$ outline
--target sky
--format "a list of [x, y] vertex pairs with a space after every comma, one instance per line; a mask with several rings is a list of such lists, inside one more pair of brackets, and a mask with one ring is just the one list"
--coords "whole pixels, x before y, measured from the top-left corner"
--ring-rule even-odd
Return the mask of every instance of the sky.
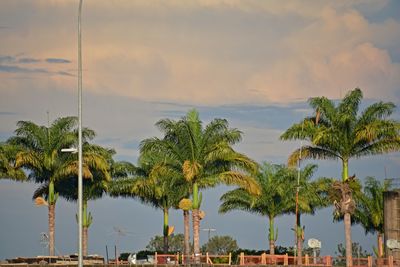
[[[400, 1], [391, 0], [306, 1], [206, 0], [178, 1], [132, 0], [84, 0], [82, 19], [83, 87], [83, 125], [96, 131], [95, 143], [117, 150], [116, 159], [136, 163], [140, 140], [160, 134], [154, 124], [162, 118], [179, 119], [191, 108], [197, 109], [204, 124], [215, 118], [226, 118], [231, 126], [243, 131], [243, 141], [234, 148], [259, 162], [285, 163], [290, 152], [299, 146], [300, 142], [281, 142], [279, 137], [290, 125], [313, 113], [306, 102], [310, 97], [325, 96], [331, 99], [341, 99], [348, 91], [357, 87], [362, 89], [364, 96], [362, 108], [378, 101], [390, 101], [400, 106]], [[17, 121], [26, 120], [42, 125], [59, 117], [77, 115], [77, 24], [78, 0], [1, 0], [0, 8], [0, 142], [13, 135]], [[134, 200], [105, 197], [89, 203], [94, 220], [89, 232], [89, 253], [105, 255], [106, 246], [110, 249], [117, 245], [119, 251], [136, 251], [144, 249], [151, 237], [162, 234], [162, 212], [143, 205]], [[43, 255], [47, 250], [40, 245], [40, 232], [47, 232], [47, 208], [34, 206], [32, 195], [38, 184], [1, 180], [0, 187], [0, 260], [13, 257]], [[206, 213], [200, 228], [216, 228], [212, 235], [230, 235], [237, 240], [240, 247], [252, 249], [268, 249], [266, 218], [238, 211], [222, 215], [218, 214], [219, 197], [230, 188], [221, 186], [203, 192], [203, 209]], [[304, 216], [305, 238], [318, 238], [322, 244], [322, 253], [334, 255], [338, 243], [344, 242], [344, 228], [342, 223], [332, 223], [332, 207], [317, 211], [316, 216]], [[56, 209], [56, 249], [61, 255], [77, 252], [76, 204], [59, 199]], [[349, 170], [362, 180], [368, 175], [379, 179], [399, 177], [400, 152], [385, 155], [351, 160]], [[279, 231], [277, 245], [294, 246], [294, 216], [281, 216], [276, 221]], [[340, 177], [341, 164], [336, 161], [308, 161], [320, 165], [315, 177]], [[352, 226], [353, 240], [370, 252], [375, 245], [376, 236], [365, 234], [361, 226]], [[170, 222], [179, 234], [184, 231], [181, 212], [171, 211]], [[207, 231], [201, 231], [201, 243], [207, 242]], [[400, 120], [398, 107], [391, 118]], [[126, 235], [118, 235], [115, 229], [121, 229]]]

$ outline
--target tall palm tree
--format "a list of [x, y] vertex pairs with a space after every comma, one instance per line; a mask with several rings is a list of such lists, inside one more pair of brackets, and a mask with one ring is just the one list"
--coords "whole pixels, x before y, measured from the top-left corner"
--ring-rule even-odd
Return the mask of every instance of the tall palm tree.
[[187, 199], [186, 197], [181, 199], [178, 205], [179, 209], [183, 210], [184, 232], [184, 255], [185, 259], [184, 263], [189, 263], [190, 259], [190, 214], [189, 212], [192, 208], [192, 202], [188, 197]]
[[21, 168], [16, 168], [15, 166], [15, 162], [16, 156], [19, 151], [20, 150], [18, 146], [13, 145], [6, 143], [1, 142], [0, 145], [0, 179], [10, 179], [20, 181], [22, 181], [26, 179], [26, 175], [25, 174]]
[[378, 257], [383, 257], [383, 244], [384, 222], [384, 209], [383, 192], [387, 190], [389, 186], [389, 182], [382, 183], [372, 177], [367, 177], [365, 181], [363, 190], [362, 194], [354, 196], [357, 199], [355, 212], [353, 218], [354, 222], [361, 224], [364, 228], [366, 233], [377, 233], [377, 253]]
[[242, 188], [232, 190], [222, 195], [220, 199], [222, 203], [219, 209], [219, 213], [226, 213], [233, 210], [241, 210], [267, 217], [269, 222], [269, 231], [268, 238], [269, 242], [270, 254], [275, 255], [275, 245], [278, 235], [278, 229], [275, 230], [274, 223], [275, 218], [290, 212], [290, 202], [291, 198], [286, 189], [291, 187], [288, 183], [287, 175], [288, 169], [283, 165], [276, 165], [265, 163], [263, 163], [258, 173], [255, 177], [261, 188], [261, 194], [258, 196], [250, 193]]
[[181, 173], [177, 173], [166, 167], [163, 163], [162, 157], [158, 154], [142, 154], [139, 160], [139, 167], [135, 169], [136, 176], [132, 177], [122, 178], [114, 180], [110, 183], [108, 192], [112, 196], [116, 196], [131, 197], [139, 199], [142, 203], [153, 206], [154, 208], [163, 210], [163, 230], [164, 252], [168, 253], [168, 239], [170, 227], [169, 226], [169, 211], [170, 209], [178, 206], [179, 201], [183, 196], [184, 192], [180, 189], [183, 181]]
[[[101, 198], [107, 190], [107, 183], [111, 180], [110, 171], [110, 166], [111, 156], [116, 153], [112, 150], [103, 148], [99, 146], [85, 142], [83, 145], [83, 152], [82, 156], [83, 164], [83, 190], [82, 195], [83, 199], [82, 212], [82, 229], [83, 233], [82, 238], [83, 255], [86, 256], [88, 253], [88, 230], [92, 222], [93, 218], [90, 212], [88, 212], [88, 201]], [[78, 160], [77, 155], [70, 154], [72, 160], [68, 161], [69, 165], [64, 170], [65, 178], [55, 181], [54, 186], [59, 195], [69, 201], [78, 201]], [[39, 197], [47, 197], [48, 191], [48, 182], [36, 190], [33, 196], [35, 200]]]
[[199, 212], [202, 197], [199, 191], [202, 188], [215, 186], [222, 183], [229, 184], [237, 184], [255, 193], [259, 193], [259, 189], [257, 184], [248, 172], [254, 172], [257, 168], [257, 164], [246, 156], [235, 151], [232, 146], [241, 140], [241, 132], [236, 129], [229, 129], [227, 120], [221, 119], [215, 119], [203, 128], [198, 112], [194, 109], [189, 111], [185, 117], [177, 121], [167, 119], [161, 120], [156, 124], [164, 134], [163, 140], [156, 137], [143, 140], [140, 146], [142, 153], [153, 153], [166, 155], [165, 163], [176, 168], [180, 168], [187, 183], [191, 186], [192, 202], [193, 237], [195, 261], [198, 262], [200, 253], [199, 238]]
[[331, 205], [329, 196], [329, 192], [333, 182], [331, 179], [325, 178], [319, 178], [315, 180], [311, 180], [318, 166], [314, 164], [307, 164], [303, 169], [299, 170], [292, 168], [287, 172], [286, 185], [289, 190], [287, 191], [289, 195], [288, 208], [290, 212], [296, 214], [296, 224], [295, 231], [297, 243], [297, 252], [298, 262], [301, 262], [302, 258], [302, 247], [304, 239], [304, 228], [301, 224], [301, 214], [315, 214], [316, 210]]
[[[281, 135], [281, 140], [292, 140], [299, 139], [309, 141], [309, 144], [303, 146], [292, 153], [289, 158], [289, 164], [294, 165], [299, 159], [301, 154], [303, 158], [320, 159], [332, 159], [341, 160], [342, 164], [342, 183], [349, 179], [348, 168], [348, 163], [351, 158], [358, 158], [363, 156], [381, 154], [391, 152], [398, 151], [400, 147], [399, 131], [400, 127], [399, 122], [392, 120], [388, 118], [393, 112], [395, 108], [394, 104], [390, 102], [378, 102], [369, 106], [359, 115], [359, 108], [363, 95], [361, 90], [357, 88], [349, 92], [336, 106], [334, 101], [330, 100], [325, 97], [317, 97], [309, 99], [309, 104], [314, 111], [313, 115], [305, 118], [299, 123], [294, 124]], [[343, 196], [341, 213], [344, 214], [344, 218], [346, 245], [346, 262], [347, 266], [352, 266], [351, 241], [351, 210], [354, 205], [354, 201], [349, 190], [344, 190]]]
[[[16, 155], [15, 166], [29, 170], [28, 179], [35, 182], [48, 185], [47, 201], [48, 205], [49, 241], [49, 255], [54, 255], [55, 207], [58, 195], [54, 187], [55, 182], [68, 176], [66, 172], [71, 165], [71, 156], [66, 153], [61, 153], [61, 149], [70, 147], [76, 145], [78, 136], [76, 130], [77, 118], [73, 117], [64, 117], [56, 119], [50, 126], [41, 126], [29, 121], [21, 121], [17, 122], [17, 128], [15, 131], [15, 136], [8, 140], [9, 144], [21, 146], [22, 150]], [[84, 129], [83, 136], [86, 139], [94, 136], [94, 132], [88, 129]]]

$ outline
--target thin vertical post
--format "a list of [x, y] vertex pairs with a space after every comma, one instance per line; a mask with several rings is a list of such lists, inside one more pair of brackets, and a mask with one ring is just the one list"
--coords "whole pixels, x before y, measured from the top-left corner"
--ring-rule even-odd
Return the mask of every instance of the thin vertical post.
[[367, 261], [367, 265], [368, 267], [372, 267], [372, 256], [368, 256]]
[[284, 266], [287, 266], [288, 264], [288, 256], [287, 252], [284, 256]]
[[389, 267], [393, 267], [394, 265], [394, 258], [391, 254], [389, 257], [388, 255], [388, 265]]
[[109, 263], [109, 256], [108, 251], [108, 247], [106, 244], [106, 259], [108, 265]]
[[81, 39], [81, 20], [82, 6], [83, 0], [79, 0], [78, 21], [78, 156], [79, 160], [78, 181], [78, 243], [79, 241], [78, 248], [78, 267], [83, 267], [82, 241], [82, 234], [83, 236], [82, 229], [82, 194], [83, 190], [82, 175], [82, 62]]
[[115, 264], [119, 265], [118, 264], [117, 249], [117, 248], [116, 244], [114, 247], [114, 250]]
[[[302, 150], [302, 146], [303, 144], [301, 140], [300, 147], [299, 155], [298, 159], [297, 182], [296, 192], [295, 201], [295, 231], [295, 239], [297, 251], [297, 264], [302, 264], [301, 245], [302, 240], [301, 241], [298, 239], [302, 239], [301, 227], [299, 224], [300, 224], [299, 217], [300, 217], [299, 212], [299, 203], [298, 205], [299, 199], [300, 182], [301, 170]], [[301, 129], [301, 134], [303, 134], [304, 122], [302, 122]]]
[[261, 264], [264, 265], [266, 264], [266, 253], [265, 252], [261, 254]]

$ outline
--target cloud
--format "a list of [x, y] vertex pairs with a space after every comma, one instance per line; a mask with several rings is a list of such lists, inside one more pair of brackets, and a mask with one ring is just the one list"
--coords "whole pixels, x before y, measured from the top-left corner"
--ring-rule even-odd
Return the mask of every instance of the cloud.
[[67, 76], [75, 77], [77, 75], [72, 74], [68, 72], [62, 71], [57, 71], [59, 72], [55, 72], [60, 75]]
[[15, 57], [11, 56], [0, 56], [0, 64], [5, 63], [14, 63], [15, 61]]
[[5, 116], [16, 115], [17, 113], [16, 112], [8, 111], [0, 111], [0, 116]]
[[42, 61], [40, 59], [30, 58], [19, 58], [18, 61], [18, 63], [27, 64], [34, 63], [38, 63]]
[[[89, 1], [83, 5], [88, 9], [119, 9], [122, 11], [128, 12], [133, 9], [151, 10], [159, 12], [170, 12], [171, 9], [187, 11], [195, 11], [201, 9], [211, 9], [224, 10], [229, 9], [234, 10], [238, 10], [242, 12], [264, 12], [277, 15], [295, 13], [304, 16], [315, 16], [320, 9], [327, 5], [331, 6], [337, 9], [345, 9], [362, 7], [363, 10], [374, 11], [381, 9], [388, 4], [388, 0], [377, 1], [371, 0], [326, 1], [322, 2], [318, 1], [310, 5], [308, 0], [288, 1], [273, 0], [267, 1], [249, 0], [245, 1], [237, 0], [199, 0], [187, 1], [173, 0], [167, 1], [157, 0], [153, 1], [141, 0], [134, 1], [126, 0], [122, 0], [117, 3], [108, 1]], [[49, 6], [57, 7], [74, 6], [78, 5], [68, 0], [36, 0], [33, 4], [39, 8], [45, 8]]]
[[71, 61], [66, 59], [58, 58], [48, 58], [44, 60], [48, 63], [57, 63], [55, 64], [64, 63], [71, 63]]
[[389, 48], [393, 42], [393, 38], [389, 33], [400, 36], [392, 25], [399, 24], [391, 19], [380, 24], [370, 24], [363, 15], [355, 10], [347, 10], [339, 12], [331, 7], [326, 7], [319, 12], [319, 17], [309, 25], [287, 36], [282, 43], [282, 49], [286, 50], [287, 55], [282, 57], [279, 61], [270, 64], [262, 71], [253, 74], [249, 80], [247, 87], [259, 92], [260, 97], [279, 102], [297, 98], [322, 95], [332, 98], [341, 98], [347, 91], [359, 86], [367, 97], [388, 100], [399, 99], [396, 94], [400, 78], [400, 66], [398, 62], [392, 60]]
[[135, 151], [133, 150], [138, 150], [140, 142], [140, 140], [129, 140], [131, 141], [124, 142], [122, 145], [123, 148], [125, 149]]
[[[37, 58], [31, 57], [22, 57], [23, 53], [14, 56], [6, 55], [0, 56], [0, 73], [25, 74], [46, 74], [75, 77], [68, 71], [63, 70], [58, 68], [45, 66], [42, 64], [43, 60]], [[44, 62], [51, 63], [69, 63], [70, 61], [60, 58], [47, 58]], [[36, 66], [30, 68], [26, 67], [27, 64]], [[16, 78], [14, 77], [3, 77], [6, 78]]]
[[49, 71], [45, 69], [39, 68], [34, 68], [32, 69], [28, 68], [24, 68], [17, 66], [4, 65], [0, 65], [0, 72], [13, 73], [49, 73]]
[[4, 56], [0, 56], [0, 64], [4, 63], [11, 64], [16, 64], [20, 63], [23, 64], [38, 63], [42, 61], [39, 59], [28, 57], [20, 57], [20, 55], [15, 56], [5, 55]]
[[17, 66], [5, 65], [0, 65], [0, 72], [6, 73], [25, 74], [46, 74], [57, 75], [73, 77], [76, 76], [68, 72], [62, 71], [51, 71], [47, 69], [43, 68], [26, 68]]
[[[376, 97], [383, 89], [385, 98], [398, 98], [397, 88], [399, 69], [395, 56], [399, 53], [396, 45], [400, 37], [400, 23], [394, 18], [371, 22], [371, 16], [386, 5], [388, 1], [321, 1], [310, 5], [303, 1], [290, 2], [272, 1], [167, 1], [123, 1], [113, 2], [91, 1], [84, 4], [84, 77], [85, 89], [102, 95], [117, 95], [152, 101], [179, 103], [183, 102], [195, 105], [210, 105], [244, 103], [257, 104], [273, 103], [282, 104], [319, 95], [338, 98], [348, 90], [358, 86], [365, 92], [366, 97]], [[63, 23], [76, 13], [76, 5], [66, 1], [39, 1], [31, 4], [25, 8], [55, 14], [45, 20], [35, 21], [27, 17], [21, 29], [29, 29], [27, 36], [4, 36], [4, 46], [22, 50], [23, 42], [29, 42], [34, 58], [44, 58], [46, 63], [70, 63], [75, 56], [76, 42], [76, 27], [71, 23]], [[72, 72], [62, 69], [63, 64], [53, 64], [42, 67], [60, 76], [73, 76]], [[52, 76], [58, 86], [68, 90], [72, 82]], [[54, 30], [60, 32], [60, 38], [54, 39]], [[19, 4], [10, 4], [9, 8], [16, 8]], [[47, 85], [49, 80], [37, 81]], [[42, 38], [32, 38], [38, 34]], [[48, 57], [49, 53], [58, 57]]]

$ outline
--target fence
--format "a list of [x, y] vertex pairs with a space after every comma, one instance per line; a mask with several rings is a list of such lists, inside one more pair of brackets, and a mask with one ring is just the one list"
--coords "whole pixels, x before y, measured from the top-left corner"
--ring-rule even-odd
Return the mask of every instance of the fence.
[[[263, 254], [256, 256], [249, 255], [245, 255], [241, 252], [240, 257], [239, 265], [245, 265], [243, 266], [254, 265], [281, 265], [286, 266], [290, 265], [311, 266], [345, 266], [346, 258], [333, 258], [330, 256], [317, 257], [313, 257], [306, 255], [302, 258], [302, 262], [297, 262], [297, 257], [290, 256], [286, 255], [271, 255], [263, 253]], [[394, 259], [392, 255], [387, 258], [373, 258], [370, 256], [366, 258], [353, 258], [353, 267], [370, 267], [374, 266], [389, 267], [400, 266], [400, 259]]]
[[[234, 263], [240, 266], [272, 265], [279, 266], [346, 266], [346, 259], [342, 257], [334, 257], [328, 256], [318, 257], [314, 257], [306, 255], [302, 258], [301, 263], [297, 261], [297, 257], [285, 255], [271, 255], [264, 253], [260, 255], [245, 255], [243, 252], [238, 255], [238, 261]], [[184, 255], [178, 253], [176, 254], [163, 254], [155, 253], [154, 257], [150, 256], [151, 260], [144, 262], [140, 260], [136, 263], [139, 265], [165, 265], [190, 265], [195, 263], [194, 259], [194, 255], [190, 255], [189, 259], [186, 261]], [[386, 258], [374, 258], [370, 256], [366, 258], [353, 258], [353, 267], [370, 267], [374, 266], [385, 267], [391, 267], [400, 266], [400, 258], [394, 258], [393, 256], [389, 256]], [[200, 262], [195, 264], [197, 266], [213, 266], [232, 265], [232, 255], [211, 255], [207, 253], [199, 256]], [[127, 261], [120, 261], [110, 260], [108, 264], [103, 265], [98, 263], [94, 266], [104, 266], [132, 265]], [[23, 261], [10, 262], [7, 264], [0, 264], [0, 267], [4, 267], [21, 266], [22, 263], [26, 264], [28, 263], [25, 258]], [[63, 266], [76, 266], [78, 262], [70, 261], [68, 262], [63, 262]], [[84, 262], [85, 266], [93, 266], [94, 262]], [[55, 265], [47, 263], [50, 266], [60, 266], [60, 262]], [[32, 266], [43, 267], [36, 262], [36, 265], [29, 265]]]
[[297, 257], [285, 255], [271, 255], [264, 253], [260, 255], [256, 256], [248, 255], [244, 255], [244, 253], [240, 253], [239, 264], [242, 265], [281, 265], [285, 266], [290, 265], [318, 266], [332, 266], [332, 256], [316, 257], [311, 257], [307, 255], [303, 256], [301, 264], [297, 262]]
[[[346, 261], [345, 258], [327, 256], [317, 257], [306, 255], [302, 258], [302, 262], [297, 262], [297, 257], [285, 255], [272, 255], [264, 253], [260, 255], [246, 255], [242, 252], [238, 257], [238, 264], [242, 266], [259, 265], [276, 265], [287, 266], [291, 265], [312, 266], [344, 266]], [[400, 259], [395, 259], [391, 256], [384, 258], [374, 258], [370, 256], [366, 258], [353, 258], [353, 267], [370, 267], [374, 266], [391, 267], [400, 266]], [[158, 254], [156, 252], [154, 257], [155, 261], [154, 264], [189, 264], [194, 263], [194, 255], [190, 256], [189, 263], [185, 260], [184, 255], [176, 254]], [[232, 256], [230, 252], [228, 255], [211, 255], [207, 253], [199, 256], [200, 264], [211, 265], [232, 265]]]
[[[189, 259], [185, 259], [184, 255], [178, 253], [176, 254], [160, 254], [156, 252], [154, 256], [155, 261], [154, 264], [188, 264], [193, 263], [195, 262], [195, 258], [193, 254], [192, 255], [191, 254]], [[208, 253], [204, 254], [206, 255], [201, 255], [199, 256], [200, 262], [198, 262], [202, 264], [213, 265], [231, 265], [232, 261], [231, 252], [227, 255], [212, 255]]]

